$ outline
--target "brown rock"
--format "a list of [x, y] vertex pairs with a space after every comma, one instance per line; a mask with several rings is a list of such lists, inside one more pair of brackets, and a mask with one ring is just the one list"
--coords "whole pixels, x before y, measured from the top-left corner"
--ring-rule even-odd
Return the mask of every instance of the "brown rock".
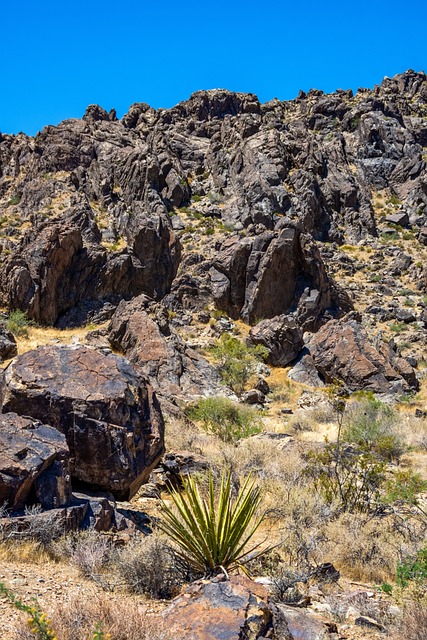
[[54, 508], [69, 504], [71, 497], [71, 484], [69, 472], [69, 451], [64, 436], [55, 429], [30, 418], [19, 416], [15, 413], [7, 413], [0, 416], [0, 505], [4, 505], [11, 510], [17, 510], [28, 504], [39, 504], [44, 508]]
[[248, 342], [254, 345], [260, 344], [266, 347], [268, 351], [267, 362], [274, 366], [284, 367], [294, 360], [304, 345], [301, 329], [292, 316], [281, 315], [271, 319], [261, 321], [254, 327], [250, 330]]
[[339, 321], [331, 321], [326, 324], [310, 340], [307, 346], [314, 361], [317, 370], [324, 380], [329, 383], [337, 379], [343, 381], [351, 391], [366, 389], [378, 393], [400, 392], [408, 390], [410, 386], [415, 389], [419, 387], [415, 372], [409, 364], [395, 352], [391, 346], [379, 341], [373, 344], [357, 319], [347, 317]]
[[[264, 587], [242, 576], [232, 576], [229, 581], [199, 581], [191, 585], [182, 596], [176, 598], [163, 615], [167, 625], [172, 629], [176, 637], [181, 637], [187, 640], [238, 640], [242, 638], [249, 640], [255, 640], [263, 636], [270, 626], [272, 615], [267, 603], [267, 592]], [[287, 636], [280, 636], [285, 640]]]
[[164, 426], [159, 404], [151, 387], [124, 357], [103, 353], [91, 348], [80, 346], [45, 346], [17, 357], [4, 372], [1, 387], [3, 402], [3, 411], [14, 411], [21, 415], [30, 415], [36, 419], [43, 419], [65, 435], [71, 454], [71, 471], [74, 479], [112, 492], [119, 499], [129, 499], [146, 479], [164, 451], [163, 438]]

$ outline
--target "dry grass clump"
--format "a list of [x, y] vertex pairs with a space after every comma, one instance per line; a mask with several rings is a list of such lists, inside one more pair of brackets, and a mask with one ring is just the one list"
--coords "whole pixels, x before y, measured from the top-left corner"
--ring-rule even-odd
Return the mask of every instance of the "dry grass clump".
[[401, 640], [403, 637], [406, 640], [425, 640], [427, 637], [427, 601], [415, 601], [407, 604], [404, 609], [402, 614], [394, 628], [390, 637], [393, 640]]
[[114, 569], [117, 575], [127, 589], [133, 593], [144, 594], [157, 599], [169, 599], [176, 596], [185, 579], [185, 568], [179, 561], [172, 548], [163, 537], [156, 533], [142, 540], [136, 541], [120, 550], [114, 560]]
[[[111, 640], [172, 640], [173, 636], [165, 627], [160, 618], [147, 614], [146, 609], [129, 599], [114, 600], [106, 594], [93, 594], [93, 597], [88, 598], [78, 594], [74, 594], [62, 602], [50, 613], [51, 627], [55, 630], [58, 640], [86, 640], [91, 637], [98, 623], [105, 634], [110, 634]], [[28, 625], [24, 624], [16, 629], [14, 640], [30, 640], [34, 637], [28, 629]]]
[[332, 520], [325, 529], [326, 543], [323, 549], [324, 553], [328, 553], [331, 560], [346, 576], [355, 580], [371, 582], [378, 584], [389, 581], [394, 579], [396, 566], [408, 545], [409, 530], [399, 530], [393, 517], [374, 517], [368, 514], [352, 513], [343, 513], [336, 520]]
[[69, 534], [60, 539], [52, 548], [52, 553], [57, 560], [68, 558], [71, 564], [77, 567], [80, 573], [84, 576], [96, 581], [100, 579], [101, 572], [110, 563], [115, 552], [115, 550], [109, 537], [101, 534], [94, 530], [90, 530]]

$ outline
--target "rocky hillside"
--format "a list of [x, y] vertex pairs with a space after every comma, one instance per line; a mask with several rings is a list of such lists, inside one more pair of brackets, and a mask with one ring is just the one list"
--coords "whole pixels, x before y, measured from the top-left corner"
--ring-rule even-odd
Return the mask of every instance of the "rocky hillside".
[[[303, 332], [314, 333], [330, 321], [335, 322], [318, 337], [304, 340], [311, 353], [298, 366], [297, 379], [321, 382], [341, 378], [352, 389], [366, 387], [379, 392], [416, 388], [417, 343], [425, 339], [427, 273], [425, 263], [427, 236], [427, 84], [425, 74], [408, 71], [370, 90], [300, 93], [294, 101], [260, 103], [255, 95], [216, 90], [199, 92], [170, 110], [155, 110], [143, 103], [134, 104], [121, 120], [96, 105], [89, 106], [81, 120], [73, 119], [43, 129], [36, 137], [0, 135], [0, 301], [6, 309], [23, 309], [34, 322], [66, 328], [109, 319], [120, 302], [144, 294], [154, 322], [152, 329], [158, 349], [164, 339], [179, 361], [172, 367], [177, 384], [189, 365], [188, 348], [168, 322], [176, 327], [192, 325], [196, 335], [214, 307], [251, 325], [280, 316], [279, 325], [264, 325], [264, 344], [280, 341], [280, 331], [287, 329], [293, 346], [288, 357], [279, 358], [282, 367], [304, 351]], [[387, 321], [411, 330], [410, 364], [402, 361], [386, 327]], [[349, 339], [364, 371], [350, 377], [340, 361], [340, 343]], [[350, 321], [336, 321], [354, 308], [364, 313]], [[117, 321], [113, 321], [113, 344], [117, 343]], [[363, 285], [357, 274], [364, 271]]]
[[[175, 637], [285, 640], [400, 637], [416, 640], [425, 636], [426, 553], [427, 511], [427, 391], [427, 75], [409, 70], [371, 89], [324, 94], [314, 89], [290, 101], [261, 104], [255, 95], [216, 90], [199, 92], [170, 110], [135, 103], [121, 120], [93, 104], [82, 117], [44, 128], [36, 137], [0, 134], [0, 358], [4, 368], [0, 380], [0, 575], [23, 599], [38, 596], [65, 640], [87, 638], [95, 620], [102, 622], [114, 640]], [[176, 561], [176, 547], [158, 532], [170, 485], [182, 489], [182, 475], [193, 475], [204, 491], [207, 469], [216, 480], [231, 469], [235, 491], [250, 472], [263, 493], [263, 519], [255, 542], [274, 544], [264, 558], [250, 563], [259, 583], [224, 573], [198, 583], [188, 567]], [[107, 593], [105, 607], [59, 606], [58, 561], [76, 593], [92, 605], [89, 585], [75, 583], [76, 567]], [[3, 600], [7, 640], [28, 637]], [[30, 581], [13, 578], [29, 544]], [[150, 613], [156, 630], [138, 631]], [[181, 592], [167, 609], [151, 599], [174, 597]], [[398, 567], [419, 572], [399, 581]], [[138, 614], [140, 592], [150, 598]], [[35, 591], [34, 579], [49, 586]], [[88, 618], [76, 622], [75, 608]]]

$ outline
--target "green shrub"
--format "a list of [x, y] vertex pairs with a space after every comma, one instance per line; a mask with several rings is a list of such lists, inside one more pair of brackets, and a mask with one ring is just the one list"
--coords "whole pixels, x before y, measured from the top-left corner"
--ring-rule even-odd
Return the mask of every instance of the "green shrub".
[[226, 332], [217, 340], [215, 345], [209, 350], [219, 368], [219, 372], [224, 383], [226, 384], [238, 394], [242, 394], [248, 381], [255, 371], [257, 363], [261, 361], [267, 357], [267, 350], [263, 345], [248, 346], [236, 337]]
[[415, 556], [407, 559], [399, 563], [396, 568], [396, 580], [399, 586], [403, 587], [407, 587], [410, 581], [423, 584], [427, 584], [427, 545], [425, 547], [419, 550]]
[[21, 337], [26, 337], [28, 334], [28, 326], [32, 324], [28, 318], [26, 313], [21, 310], [17, 309], [10, 312], [8, 317], [4, 324], [7, 330], [11, 332], [16, 336]]
[[371, 396], [367, 396], [350, 406], [344, 416], [342, 434], [343, 441], [355, 444], [364, 450], [377, 454], [380, 459], [389, 461], [399, 460], [404, 451], [404, 446], [397, 432], [397, 417], [392, 408]]
[[219, 397], [204, 398], [189, 406], [186, 412], [189, 418], [195, 421], [201, 422], [202, 426], [205, 430], [218, 436], [222, 441], [232, 443], [242, 438], [258, 433], [261, 429], [261, 419], [259, 413], [254, 409], [248, 406], [242, 405], [227, 398], [218, 396]]
[[345, 446], [341, 441], [335, 443], [327, 442], [324, 451], [309, 451], [307, 455], [308, 462], [305, 473], [313, 480], [315, 489], [319, 492], [327, 503], [337, 502], [343, 512], [369, 512], [374, 508], [379, 500], [381, 488], [385, 480], [386, 462], [380, 459], [369, 450], [353, 450]]
[[184, 490], [182, 494], [174, 490], [170, 491], [175, 510], [163, 503], [163, 518], [158, 525], [178, 547], [177, 554], [197, 572], [210, 576], [220, 570], [231, 571], [241, 568], [250, 560], [266, 551], [259, 551], [259, 544], [247, 549], [248, 544], [261, 523], [262, 518], [255, 519], [255, 514], [260, 504], [261, 498], [260, 490], [248, 477], [233, 500], [232, 491], [231, 471], [222, 476], [219, 492], [215, 488], [212, 473], [209, 477], [207, 497], [202, 497], [197, 483], [191, 476], [183, 479]]

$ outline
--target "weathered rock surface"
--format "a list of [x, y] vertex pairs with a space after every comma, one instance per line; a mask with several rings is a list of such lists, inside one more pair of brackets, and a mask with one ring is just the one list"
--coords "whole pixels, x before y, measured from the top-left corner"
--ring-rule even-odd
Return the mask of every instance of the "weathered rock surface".
[[[267, 602], [268, 594], [264, 587], [242, 576], [232, 576], [229, 581], [199, 581], [191, 585], [182, 596], [176, 598], [163, 615], [169, 628], [173, 629], [177, 637], [184, 637], [188, 640], [255, 640], [264, 636], [271, 627], [272, 614]], [[290, 640], [292, 636], [280, 635], [281, 640]]]
[[260, 344], [266, 347], [268, 351], [267, 362], [274, 366], [284, 367], [297, 357], [304, 345], [303, 338], [303, 333], [293, 316], [282, 315], [274, 317], [270, 320], [263, 320], [250, 330], [248, 341], [251, 345], [256, 345]]
[[54, 428], [30, 418], [20, 416], [15, 413], [0, 414], [0, 504], [10, 510], [16, 510], [31, 504], [38, 504], [47, 509], [59, 507], [69, 504], [71, 499], [71, 482], [69, 470], [69, 451], [64, 436]]
[[219, 309], [223, 309], [233, 318], [241, 317], [250, 324], [256, 323], [259, 319], [270, 318], [295, 310], [302, 326], [308, 330], [317, 329], [327, 317], [337, 316], [351, 308], [351, 303], [345, 293], [338, 288], [328, 276], [319, 252], [308, 236], [301, 234], [297, 229], [290, 227], [277, 232], [266, 231], [253, 238], [244, 238], [232, 237], [223, 244], [210, 272], [215, 303]]
[[366, 389], [378, 393], [389, 393], [395, 391], [405, 391], [418, 388], [418, 383], [415, 372], [408, 362], [395, 351], [393, 344], [387, 344], [377, 339], [374, 345], [360, 323], [360, 318], [348, 317], [341, 320], [331, 321], [322, 327], [310, 340], [307, 345], [316, 367], [323, 380], [329, 383], [337, 379], [343, 381], [351, 391]]
[[330, 631], [337, 631], [336, 625], [320, 619], [312, 614], [300, 609], [282, 604], [277, 604], [274, 608], [274, 617], [275, 637], [296, 640], [328, 640], [331, 638]]
[[1, 383], [1, 392], [4, 412], [13, 411], [21, 415], [30, 415], [36, 419], [45, 421], [65, 435], [71, 454], [71, 472], [74, 480], [109, 491], [121, 499], [127, 499], [134, 494], [141, 484], [146, 479], [164, 451], [163, 438], [164, 426], [159, 404], [151, 387], [125, 358], [111, 354], [105, 354], [92, 348], [77, 346], [45, 346], [17, 357], [5, 371]]
[[176, 398], [190, 398], [202, 395], [217, 395], [225, 392], [220, 383], [218, 373], [207, 361], [194, 350], [187, 346], [175, 330], [169, 325], [167, 309], [161, 305], [153, 304], [152, 300], [143, 295], [128, 302], [121, 301], [108, 327], [108, 337], [112, 348], [125, 354], [128, 359], [144, 372], [159, 395], [169, 400]]
[[0, 362], [16, 356], [18, 351], [17, 346], [16, 340], [12, 333], [6, 329], [3, 325], [0, 324]]

